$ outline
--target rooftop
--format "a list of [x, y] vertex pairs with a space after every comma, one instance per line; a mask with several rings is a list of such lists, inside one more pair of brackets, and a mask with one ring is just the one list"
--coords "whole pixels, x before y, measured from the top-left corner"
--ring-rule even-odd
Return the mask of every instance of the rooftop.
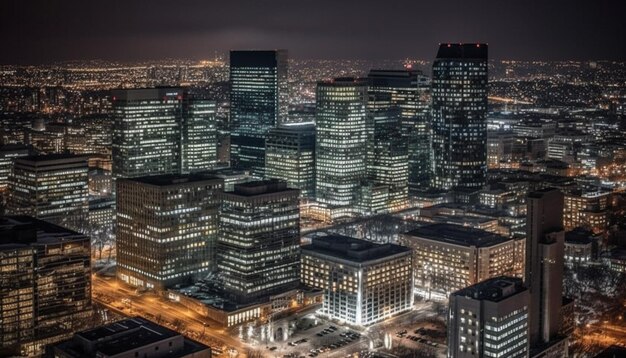
[[87, 161], [88, 156], [84, 155], [79, 155], [67, 153], [53, 153], [55, 154], [37, 155], [31, 155], [18, 158], [17, 160], [21, 162], [27, 161], [34, 162], [41, 162], [62, 160], [73, 159], [77, 161]]
[[135, 317], [74, 334], [74, 338], [57, 344], [56, 348], [73, 357], [98, 356], [113, 356], [130, 351], [170, 338], [179, 337], [185, 340], [182, 348], [174, 352], [164, 352], [160, 355], [154, 356], [180, 357], [197, 352], [204, 351], [209, 347], [182, 337], [179, 333], [139, 317]]
[[82, 240], [87, 238], [85, 235], [57, 225], [28, 216], [0, 216], [0, 249], [5, 248], [19, 246], [25, 246], [37, 243], [51, 243], [78, 239]]
[[405, 235], [413, 236], [462, 246], [488, 247], [509, 241], [509, 238], [479, 229], [475, 229], [459, 225], [441, 223], [437, 223], [424, 226], [406, 233]]
[[269, 179], [271, 180], [253, 181], [234, 185], [234, 191], [225, 193], [229, 194], [233, 194], [241, 196], [247, 196], [247, 197], [267, 194], [281, 192], [293, 191], [297, 191], [297, 189], [291, 189], [287, 187], [287, 183], [283, 181], [275, 179]]
[[150, 185], [159, 186], [168, 186], [185, 184], [199, 182], [215, 180], [222, 181], [222, 179], [213, 174], [201, 173], [186, 174], [188, 175], [171, 174], [148, 176], [134, 178], [122, 179], [124, 180], [137, 182]]
[[469, 297], [478, 300], [484, 300], [494, 302], [498, 302], [517, 293], [523, 292], [527, 288], [524, 288], [522, 279], [511, 277], [502, 276], [489, 279], [462, 289], [453, 293], [451, 295]]
[[437, 55], [437, 59], [488, 59], [488, 45], [484, 43], [466, 43], [460, 44], [444, 43], [439, 45], [439, 49]]
[[308, 252], [322, 254], [346, 260], [360, 263], [379, 259], [395, 255], [400, 253], [411, 252], [411, 248], [393, 244], [380, 244], [368, 241], [350, 237], [338, 235], [330, 235], [322, 237], [316, 237], [312, 239], [312, 243], [301, 247], [303, 255]]

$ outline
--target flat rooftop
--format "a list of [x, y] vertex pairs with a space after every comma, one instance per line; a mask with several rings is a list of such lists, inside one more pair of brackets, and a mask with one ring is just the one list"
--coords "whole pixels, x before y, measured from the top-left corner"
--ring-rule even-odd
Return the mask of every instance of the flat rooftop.
[[36, 155], [32, 155], [16, 158], [16, 160], [21, 162], [25, 161], [36, 162], [56, 161], [63, 160], [67, 160], [86, 161], [89, 157], [85, 155], [81, 155], [66, 153], [53, 153], [55, 154]]
[[57, 225], [28, 216], [2, 216], [0, 219], [0, 251], [4, 248], [28, 245], [36, 243], [45, 243], [49, 244], [57, 242], [88, 239], [85, 235]]
[[440, 223], [426, 225], [417, 229], [407, 232], [405, 235], [417, 237], [462, 246], [488, 247], [512, 240], [503, 236], [482, 230], [459, 225]]
[[273, 193], [293, 191], [298, 191], [298, 189], [291, 189], [287, 187], [287, 183], [281, 180], [271, 179], [272, 180], [253, 181], [234, 185], [234, 190], [230, 192], [226, 192], [226, 194], [231, 194], [248, 197], [267, 194]]
[[322, 237], [317, 237], [313, 238], [311, 244], [300, 247], [303, 254], [310, 253], [314, 253], [321, 254], [349, 261], [360, 263], [368, 261], [376, 260], [402, 253], [411, 252], [411, 248], [393, 244], [380, 244], [347, 236], [337, 235], [330, 235]]
[[132, 181], [150, 185], [159, 186], [168, 186], [185, 184], [206, 181], [216, 180], [221, 182], [223, 179], [216, 176], [216, 175], [204, 173], [193, 173], [185, 175], [173, 174], [167, 174], [163, 175], [147, 176], [133, 178], [121, 179], [123, 180]]
[[526, 289], [523, 285], [523, 279], [511, 277], [503, 276], [489, 279], [486, 280], [452, 293], [451, 295], [469, 297], [478, 300], [484, 300], [494, 302], [498, 302], [515, 294], [525, 291]]

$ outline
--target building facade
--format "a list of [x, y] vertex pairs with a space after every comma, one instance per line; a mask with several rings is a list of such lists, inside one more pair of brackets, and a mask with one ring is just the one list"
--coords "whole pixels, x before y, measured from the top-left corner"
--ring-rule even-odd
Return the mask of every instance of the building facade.
[[496, 277], [481, 282], [455, 292], [450, 295], [448, 321], [448, 357], [452, 358], [487, 357], [500, 357], [523, 358], [528, 357], [529, 348], [528, 337], [529, 294], [523, 283], [521, 278], [503, 277]]
[[300, 273], [300, 233], [299, 190], [287, 188], [286, 182], [275, 180], [267, 180], [236, 184], [232, 192], [225, 192], [220, 195], [221, 201], [217, 255], [217, 263], [224, 280], [224, 287], [227, 297], [237, 302], [245, 304], [267, 299], [271, 295], [283, 292], [295, 288], [298, 284]]
[[6, 191], [8, 187], [8, 181], [10, 176], [13, 169], [13, 164], [15, 159], [20, 157], [24, 157], [29, 155], [29, 149], [27, 146], [16, 144], [10, 144], [6, 145], [0, 146], [0, 193]]
[[431, 183], [434, 188], [444, 190], [459, 188], [480, 188], [486, 184], [487, 158], [487, 82], [488, 52], [486, 44], [441, 44], [433, 65], [432, 88], [432, 132], [433, 172]]
[[215, 121], [215, 102], [194, 98], [187, 91], [180, 88], [156, 88], [152, 89], [112, 90], [113, 117], [112, 158], [113, 162], [112, 171], [114, 178], [131, 178], [152, 175], [175, 174], [212, 169], [216, 162], [217, 135]]
[[89, 237], [50, 223], [26, 216], [0, 217], [0, 297], [2, 301], [0, 308], [0, 356], [38, 356], [42, 354], [45, 346], [67, 338], [76, 331], [80, 330], [92, 315], [91, 300], [91, 254]]
[[217, 194], [223, 190], [223, 179], [197, 174], [188, 175], [166, 175], [117, 180], [117, 221], [116, 225], [117, 275], [119, 279], [130, 285], [160, 291], [177, 284], [188, 284], [212, 271], [215, 266], [215, 249], [217, 237], [219, 203]]
[[15, 160], [12, 174], [9, 180], [9, 192], [8, 213], [16, 215], [28, 215], [60, 225], [76, 229], [80, 228], [87, 220], [89, 206], [88, 199], [88, 166], [87, 157], [68, 154], [50, 154], [24, 157]]
[[368, 92], [370, 97], [369, 110], [385, 109], [391, 107], [398, 107], [400, 111], [402, 135], [407, 143], [408, 159], [408, 184], [413, 189], [427, 188], [431, 170], [430, 164], [431, 160], [430, 131], [430, 80], [419, 71], [408, 69], [402, 70], [370, 70], [368, 77]]
[[249, 170], [259, 178], [263, 178], [265, 169], [265, 137], [268, 130], [276, 126], [287, 122], [288, 110], [288, 55], [286, 50], [271, 50], [267, 51], [230, 51], [230, 80], [231, 88], [230, 95], [231, 109], [230, 113], [231, 131], [231, 168]]
[[608, 205], [610, 193], [604, 192], [576, 193], [572, 192], [565, 195], [564, 200], [563, 225], [565, 231], [570, 231], [578, 227], [580, 227], [591, 230], [597, 234], [604, 234], [608, 227]]
[[316, 99], [317, 110], [316, 117], [316, 197], [319, 202], [330, 207], [345, 207], [356, 206], [359, 200], [360, 184], [366, 175], [367, 155], [367, 82], [352, 78], [338, 78], [329, 82], [321, 82], [317, 84]]
[[457, 225], [437, 223], [427, 225], [402, 235], [400, 239], [400, 243], [413, 249], [414, 258], [415, 284], [419, 293], [427, 297], [446, 298], [450, 293], [490, 278], [504, 275], [522, 277], [524, 260], [524, 241], [505, 237], [489, 232]]
[[355, 325], [364, 326], [379, 322], [394, 315], [411, 310], [413, 306], [413, 296], [412, 258], [410, 248], [392, 244], [380, 244], [344, 236], [332, 235], [313, 239], [311, 244], [302, 247], [302, 281], [305, 285], [322, 290], [324, 294], [322, 313], [332, 319], [336, 319]]
[[265, 144], [266, 166], [266, 177], [285, 181], [289, 187], [299, 189], [303, 198], [315, 198], [315, 126], [311, 123], [299, 124], [284, 125], [270, 130], [267, 136]]

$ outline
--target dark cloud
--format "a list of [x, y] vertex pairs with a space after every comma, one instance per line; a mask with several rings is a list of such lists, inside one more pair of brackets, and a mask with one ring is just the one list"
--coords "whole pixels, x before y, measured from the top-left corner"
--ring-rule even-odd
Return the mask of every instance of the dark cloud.
[[181, 0], [111, 0], [107, 1], [87, 0], [1, 0], [0, 5], [0, 63], [36, 63], [99, 58], [125, 61], [166, 58], [204, 58], [232, 48], [288, 48], [293, 58], [367, 58], [372, 59], [413, 57], [429, 59], [434, 56], [436, 45], [441, 42], [489, 42], [491, 57], [518, 59], [626, 59], [626, 2], [606, 0], [474, 0], [404, 1], [330, 0], [326, 1], [296, 0], [251, 0], [247, 1]]

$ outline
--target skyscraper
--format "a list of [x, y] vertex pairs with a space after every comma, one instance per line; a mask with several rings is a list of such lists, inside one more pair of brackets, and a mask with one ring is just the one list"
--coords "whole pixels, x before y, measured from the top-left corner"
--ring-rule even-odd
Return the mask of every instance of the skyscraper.
[[13, 164], [15, 159], [19, 157], [29, 156], [29, 148], [26, 146], [18, 144], [8, 144], [6, 145], [0, 145], [0, 193], [1, 193], [7, 190], [9, 177], [13, 169]]
[[8, 213], [15, 215], [28, 215], [60, 225], [77, 229], [86, 222], [89, 208], [88, 199], [88, 157], [68, 154], [51, 154], [49, 155], [38, 155], [22, 157], [15, 160], [13, 171], [9, 179], [9, 193]]
[[316, 96], [316, 197], [320, 203], [333, 207], [346, 207], [358, 205], [360, 184], [365, 177], [366, 173], [367, 149], [367, 82], [353, 78], [338, 78], [329, 82], [318, 82]]
[[269, 180], [235, 184], [233, 192], [225, 192], [221, 194], [220, 220], [217, 252], [218, 256], [218, 267], [224, 277], [224, 289], [229, 297], [240, 303], [249, 303], [268, 298], [272, 294], [281, 293], [297, 286], [300, 278], [300, 244], [299, 207], [298, 203], [299, 189], [288, 189], [286, 183], [278, 180]]
[[448, 324], [448, 358], [475, 357], [507, 357], [524, 358], [528, 356], [528, 336], [529, 294], [527, 289], [523, 286], [522, 279], [509, 277], [496, 277], [475, 284], [450, 294]]
[[369, 119], [367, 174], [367, 178], [376, 184], [385, 185], [388, 189], [388, 195], [385, 207], [389, 211], [399, 210], [406, 206], [408, 198], [408, 157], [407, 138], [402, 135], [401, 121], [400, 114], [397, 107], [386, 109], [374, 110], [370, 112]]
[[564, 243], [563, 216], [564, 196], [558, 189], [547, 188], [529, 194], [527, 200], [527, 234], [525, 276], [525, 282], [530, 294], [529, 329], [529, 339], [531, 351], [553, 349], [560, 350], [559, 346], [567, 348], [558, 334], [562, 324], [561, 313], [563, 298]]
[[286, 181], [289, 187], [299, 189], [303, 198], [313, 198], [315, 191], [315, 126], [311, 123], [296, 123], [280, 126], [269, 131], [266, 140], [266, 177], [278, 179]]
[[0, 309], [0, 356], [40, 356], [45, 346], [70, 337], [73, 333], [84, 328], [92, 314], [91, 299], [91, 254], [89, 237], [50, 223], [26, 216], [0, 217], [0, 296], [3, 300]]
[[112, 170], [114, 178], [129, 178], [150, 175], [173, 174], [212, 169], [216, 161], [215, 103], [211, 101], [195, 99], [185, 90], [178, 88], [156, 88], [154, 89], [132, 89], [112, 91], [113, 109], [113, 129], [112, 150], [113, 166]]
[[236, 169], [243, 169], [250, 170], [261, 179], [264, 175], [265, 165], [265, 136], [269, 129], [287, 121], [288, 109], [288, 86], [287, 79], [288, 67], [286, 50], [271, 50], [267, 51], [230, 51], [230, 76], [231, 90], [230, 94], [231, 108], [231, 166]]
[[479, 189], [486, 184], [487, 128], [486, 118], [487, 108], [487, 68], [488, 50], [486, 44], [441, 44], [433, 65], [432, 88], [432, 126], [433, 176], [430, 183], [435, 189], [448, 190], [457, 188], [468, 189]]
[[430, 115], [430, 80], [419, 71], [410, 69], [404, 70], [371, 70], [368, 75], [369, 92], [370, 100], [368, 104], [370, 111], [385, 109], [391, 107], [398, 107], [400, 111], [400, 117], [402, 128], [402, 135], [407, 143], [408, 157], [408, 184], [413, 189], [427, 188], [431, 169], [430, 164], [431, 160], [430, 129], [429, 121]]
[[131, 179], [117, 179], [117, 188], [117, 274], [120, 279], [130, 285], [152, 289], [163, 290], [176, 284], [187, 284], [214, 269], [219, 203], [217, 194], [223, 190], [223, 180], [215, 177], [201, 174], [169, 175], [142, 177]]

